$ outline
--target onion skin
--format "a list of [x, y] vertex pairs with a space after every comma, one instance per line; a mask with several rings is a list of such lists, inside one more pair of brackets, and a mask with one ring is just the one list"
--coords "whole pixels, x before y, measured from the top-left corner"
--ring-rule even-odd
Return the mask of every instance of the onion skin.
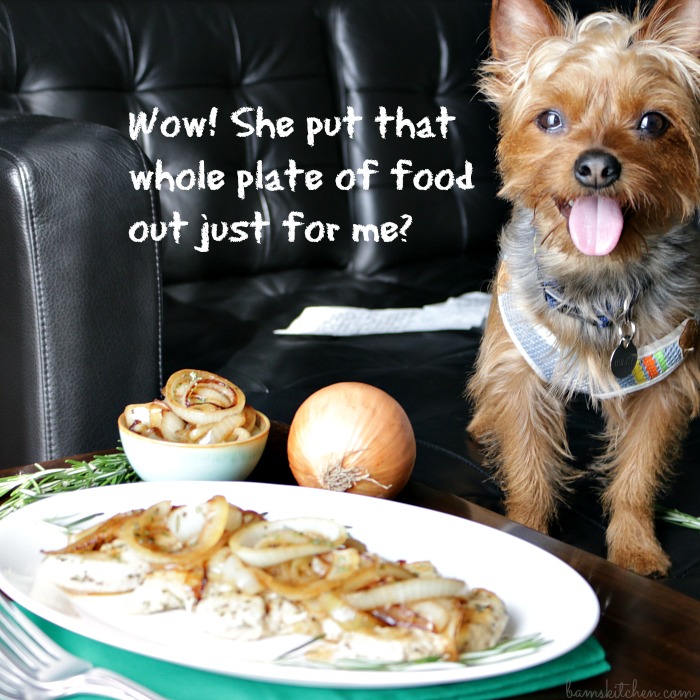
[[414, 467], [416, 455], [416, 441], [409, 418], [399, 403], [384, 391], [371, 385], [357, 382], [342, 382], [324, 387], [307, 398], [298, 409], [291, 424], [288, 441], [288, 457], [291, 470], [298, 484], [302, 486], [387, 498], [393, 497], [406, 485]]

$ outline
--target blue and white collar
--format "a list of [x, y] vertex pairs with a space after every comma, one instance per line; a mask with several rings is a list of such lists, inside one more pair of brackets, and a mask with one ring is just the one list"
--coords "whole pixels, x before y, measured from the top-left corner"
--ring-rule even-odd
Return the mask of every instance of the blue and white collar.
[[[609, 386], [600, 386], [594, 378], [576, 368], [576, 355], [563, 354], [556, 337], [525, 310], [510, 289], [506, 263], [502, 261], [497, 284], [498, 304], [504, 324], [512, 340], [533, 370], [545, 381], [561, 388], [566, 392], [588, 394], [595, 398], [610, 398], [627, 394], [649, 386], [665, 378], [682, 363], [688, 353], [694, 350], [698, 327], [696, 319], [688, 318], [664, 337], [638, 349], [637, 360], [630, 373], [621, 378], [613, 378]], [[561, 300], [556, 298], [556, 303], [561, 307]], [[607, 316], [608, 326], [611, 321]]]

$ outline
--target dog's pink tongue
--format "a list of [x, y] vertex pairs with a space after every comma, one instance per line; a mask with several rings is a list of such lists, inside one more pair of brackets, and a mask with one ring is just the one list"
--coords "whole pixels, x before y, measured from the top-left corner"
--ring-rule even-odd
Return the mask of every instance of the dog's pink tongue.
[[577, 199], [573, 202], [568, 223], [570, 236], [576, 247], [584, 254], [600, 256], [609, 254], [616, 246], [622, 233], [623, 223], [623, 216], [619, 204], [613, 199], [595, 196], [590, 196]]

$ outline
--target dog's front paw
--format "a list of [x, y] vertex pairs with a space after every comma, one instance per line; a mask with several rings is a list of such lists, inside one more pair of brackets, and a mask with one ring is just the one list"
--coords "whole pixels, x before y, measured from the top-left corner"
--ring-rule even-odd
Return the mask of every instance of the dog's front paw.
[[611, 518], [607, 529], [606, 536], [608, 548], [608, 559], [615, 564], [641, 575], [662, 577], [667, 575], [671, 565], [670, 561], [654, 534], [653, 519], [651, 512], [643, 511], [633, 511], [622, 508], [618, 508]]
[[544, 534], [548, 534], [551, 514], [550, 509], [535, 509], [532, 505], [522, 506], [517, 506], [507, 502], [506, 509], [506, 514], [509, 519]]
[[608, 559], [617, 565], [644, 576], [651, 576], [664, 577], [668, 574], [671, 564], [670, 560], [661, 547], [657, 542], [625, 547], [610, 547], [608, 554]]

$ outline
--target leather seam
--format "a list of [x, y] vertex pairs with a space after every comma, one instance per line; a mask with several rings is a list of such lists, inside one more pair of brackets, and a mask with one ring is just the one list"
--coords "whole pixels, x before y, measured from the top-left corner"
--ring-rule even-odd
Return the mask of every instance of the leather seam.
[[[157, 361], [159, 386], [163, 386], [163, 306], [162, 269], [160, 259], [160, 249], [157, 243], [154, 241], [154, 257], [156, 280], [155, 278], [157, 306]], [[152, 187], [149, 190], [149, 201], [151, 212], [151, 218], [153, 223], [157, 223], [158, 217], [157, 210], [156, 195]], [[142, 165], [142, 169], [147, 169], [148, 165], [142, 150], [138, 147], [137, 151]]]
[[45, 296], [41, 265], [37, 251], [36, 220], [34, 203], [31, 194], [31, 189], [27, 186], [30, 175], [27, 168], [11, 153], [0, 147], [0, 152], [13, 164], [18, 174], [22, 189], [22, 198], [27, 216], [28, 226], [28, 234], [27, 239], [30, 249], [30, 257], [32, 261], [32, 281], [35, 291], [37, 315], [37, 326], [40, 354], [40, 364], [39, 371], [40, 383], [43, 388], [40, 398], [43, 405], [43, 409], [41, 418], [45, 428], [45, 446], [48, 458], [54, 458], [54, 431], [50, 376], [48, 370], [48, 364], [49, 360], [46, 339], [46, 319]]
[[[336, 3], [327, 9], [324, 14], [328, 33], [331, 38], [328, 42], [328, 50], [329, 70], [335, 82], [337, 92], [336, 97], [339, 110], [347, 110], [350, 105], [349, 92], [345, 78], [346, 63], [338, 46], [337, 36], [340, 24], [340, 11]], [[344, 137], [340, 139], [341, 155], [341, 166], [346, 169], [352, 161], [352, 145], [348, 138]], [[357, 221], [357, 205], [355, 188], [346, 193], [346, 203], [349, 221]], [[346, 258], [341, 264], [344, 269], [357, 272], [357, 254], [348, 254]]]
[[129, 77], [131, 81], [130, 89], [135, 92], [136, 90], [136, 82], [135, 67], [136, 63], [134, 53], [134, 49], [131, 30], [126, 17], [124, 7], [119, 4], [118, 20], [123, 38], [126, 56], [129, 65], [127, 67]]

